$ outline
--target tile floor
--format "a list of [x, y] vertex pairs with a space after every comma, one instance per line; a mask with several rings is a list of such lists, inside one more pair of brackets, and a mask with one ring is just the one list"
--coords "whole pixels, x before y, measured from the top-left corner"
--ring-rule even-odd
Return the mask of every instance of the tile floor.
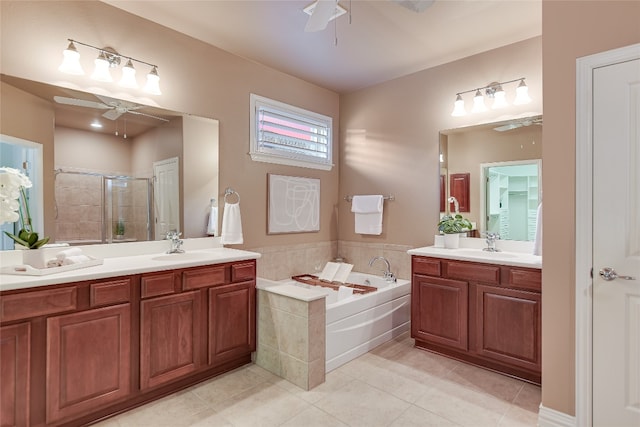
[[230, 427], [281, 426], [285, 427], [358, 426], [374, 427], [381, 426], [405, 427], [416, 426], [502, 426], [507, 427], [536, 426], [540, 394], [539, 387], [414, 348], [412, 340], [407, 333], [387, 343], [327, 374], [325, 383], [309, 391], [305, 391], [257, 366], [250, 364], [139, 408], [97, 424], [101, 427], [212, 426]]

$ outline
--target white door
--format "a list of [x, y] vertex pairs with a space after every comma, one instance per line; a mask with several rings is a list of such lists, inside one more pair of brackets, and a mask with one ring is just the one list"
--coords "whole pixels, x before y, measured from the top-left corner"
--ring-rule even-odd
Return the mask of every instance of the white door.
[[179, 188], [180, 184], [179, 179], [179, 157], [175, 157], [153, 163], [154, 177], [154, 204], [155, 226], [155, 240], [161, 240], [165, 238], [167, 232], [172, 230], [179, 231], [180, 227]]
[[640, 58], [594, 69], [593, 77], [593, 426], [640, 426]]

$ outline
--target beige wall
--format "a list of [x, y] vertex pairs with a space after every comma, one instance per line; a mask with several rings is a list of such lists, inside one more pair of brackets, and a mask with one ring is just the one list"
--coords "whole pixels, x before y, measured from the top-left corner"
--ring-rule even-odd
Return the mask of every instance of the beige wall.
[[67, 170], [108, 174], [130, 175], [132, 170], [132, 151], [130, 142], [112, 135], [85, 131], [57, 126], [54, 135], [55, 141], [54, 160], [55, 168]]
[[[501, 120], [507, 117], [540, 114], [542, 110], [542, 95], [541, 38], [534, 38], [420, 72], [341, 97], [340, 200], [337, 208], [341, 240], [371, 243], [392, 243], [416, 247], [432, 244], [439, 213], [439, 131]], [[456, 93], [498, 81], [511, 80], [526, 76], [532, 103], [524, 106], [512, 106], [507, 109], [458, 117], [451, 116]], [[382, 236], [355, 235], [353, 215], [350, 211], [350, 204], [342, 200], [344, 196], [355, 194], [394, 194], [395, 201], [385, 202]], [[515, 84], [504, 86], [509, 98], [514, 96]], [[467, 105], [471, 104], [471, 94], [467, 94]]]
[[[339, 135], [339, 97], [336, 93], [231, 54], [161, 26], [139, 18], [100, 2], [41, 2], [1, 1], [0, 5], [1, 17], [0, 33], [1, 51], [0, 71], [6, 74], [87, 91], [96, 92], [130, 101], [159, 106], [171, 110], [218, 119], [220, 123], [219, 193], [231, 186], [241, 194], [245, 244], [239, 247], [252, 247], [329, 241], [338, 238], [333, 206], [338, 198], [338, 166], [329, 172], [252, 162], [247, 154], [249, 149], [249, 94], [254, 93], [333, 117], [334, 135]], [[99, 47], [111, 46], [123, 54], [158, 64], [163, 95], [152, 99], [140, 93], [121, 92], [116, 84], [101, 84], [88, 78], [64, 75], [57, 70], [68, 37]], [[321, 229], [319, 233], [268, 236], [266, 232], [266, 173], [312, 177], [321, 179]], [[87, 50], [83, 55], [86, 70], [90, 70], [93, 57]], [[44, 202], [50, 210], [54, 201], [50, 198]], [[185, 157], [197, 155], [200, 151], [197, 147], [194, 153], [185, 153]], [[46, 169], [53, 171], [52, 160]], [[334, 160], [337, 164], [337, 140]], [[208, 193], [202, 204], [209, 203]], [[188, 163], [183, 169], [190, 171]]]
[[[54, 112], [50, 103], [4, 83], [0, 82], [0, 133], [29, 141], [42, 143], [43, 147], [43, 185], [49, 189], [53, 190], [54, 170]], [[44, 230], [37, 230], [41, 237], [48, 236], [54, 239], [55, 224], [53, 215], [44, 216]], [[54, 205], [53, 191], [43, 191], [43, 201], [46, 207]], [[34, 126], [34, 123], [42, 123], [42, 126]]]
[[544, 139], [543, 152], [544, 219], [543, 316], [543, 345], [542, 404], [546, 407], [569, 414], [575, 414], [575, 354], [574, 350], [575, 336], [575, 253], [574, 218], [581, 213], [575, 211], [575, 138], [576, 58], [640, 42], [640, 1], [550, 1], [544, 0], [543, 6]]

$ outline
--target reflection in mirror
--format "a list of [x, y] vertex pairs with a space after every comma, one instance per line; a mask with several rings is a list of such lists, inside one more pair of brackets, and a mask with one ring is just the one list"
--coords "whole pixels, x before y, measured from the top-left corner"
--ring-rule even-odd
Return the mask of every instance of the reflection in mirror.
[[[218, 125], [216, 120], [196, 117], [148, 106], [8, 76], [2, 75], [3, 95], [9, 92], [12, 101], [51, 110], [55, 121], [54, 130], [47, 130], [51, 123], [40, 123], [34, 118], [24, 117], [29, 126], [40, 127], [52, 133], [54, 175], [50, 188], [54, 193], [54, 207], [45, 209], [44, 216], [54, 219], [55, 227], [52, 242], [75, 244], [108, 243], [162, 239], [169, 230], [184, 231], [183, 206], [195, 204], [190, 198], [189, 177], [184, 174], [182, 164], [187, 150], [203, 153], [215, 152], [215, 164], [206, 165], [212, 176], [202, 186], [210, 193], [202, 202], [202, 212], [206, 211], [210, 198], [217, 194], [217, 175]], [[184, 237], [199, 237], [207, 235], [204, 225], [202, 230], [189, 231]], [[13, 124], [3, 122], [3, 132], [10, 134]], [[194, 222], [206, 224], [206, 219], [194, 218]]]
[[441, 214], [455, 212], [456, 204], [448, 201], [454, 196], [460, 212], [474, 224], [470, 237], [481, 237], [485, 231], [497, 232], [504, 240], [533, 240], [537, 218], [536, 213], [541, 197], [542, 116], [535, 116], [507, 121], [464, 128], [447, 130], [440, 133]]

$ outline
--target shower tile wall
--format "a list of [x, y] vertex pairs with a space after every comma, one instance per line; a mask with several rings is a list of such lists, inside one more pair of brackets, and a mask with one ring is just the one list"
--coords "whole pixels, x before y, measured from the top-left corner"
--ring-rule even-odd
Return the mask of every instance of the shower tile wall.
[[101, 242], [101, 184], [102, 178], [98, 176], [60, 173], [56, 176], [55, 185], [55, 196], [57, 212], [56, 219], [56, 241], [72, 242], [83, 241]]

